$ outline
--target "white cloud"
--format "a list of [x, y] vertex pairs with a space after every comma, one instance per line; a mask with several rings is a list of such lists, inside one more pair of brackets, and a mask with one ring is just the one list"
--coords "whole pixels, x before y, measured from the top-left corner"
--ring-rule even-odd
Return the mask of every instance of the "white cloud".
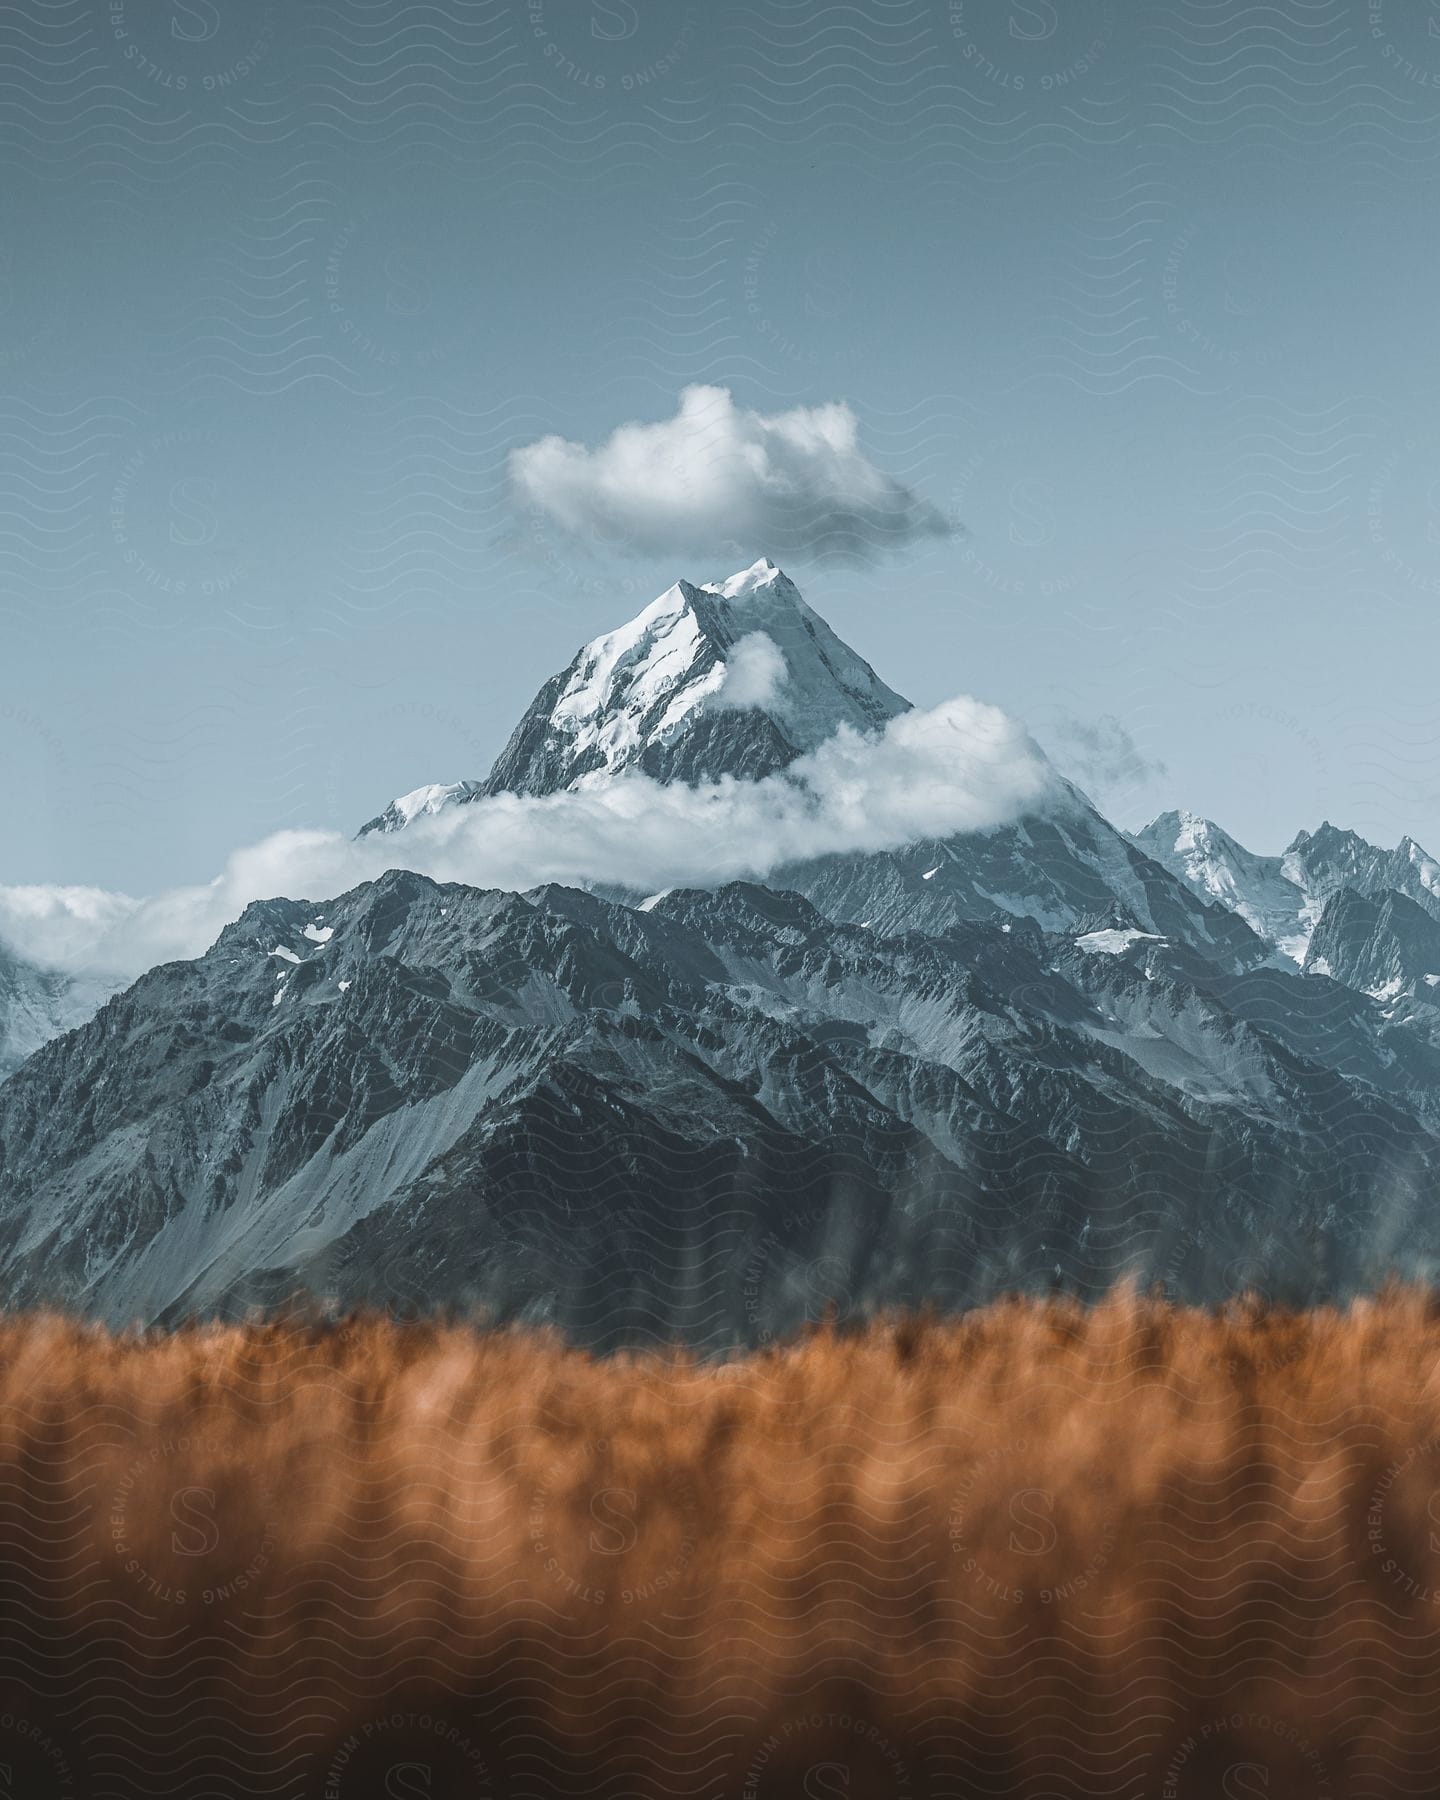
[[552, 435], [512, 452], [509, 471], [518, 501], [548, 516], [568, 533], [611, 548], [623, 546], [643, 553], [691, 555], [760, 543], [770, 554], [862, 558], [924, 538], [949, 536], [952, 527], [933, 505], [871, 463], [859, 447], [857, 418], [845, 402], [836, 402], [767, 415], [737, 407], [726, 387], [692, 386], [683, 390], [675, 417], [659, 423], [624, 423], [595, 449]]
[[1054, 793], [1052, 770], [1022, 727], [993, 707], [962, 696], [932, 710], [903, 713], [878, 734], [862, 735], [847, 727], [783, 772], [751, 783], [726, 779], [706, 785], [661, 784], [630, 772], [610, 784], [541, 798], [501, 795], [419, 819], [402, 833], [351, 839], [333, 831], [285, 831], [233, 854], [214, 881], [137, 900], [79, 889], [0, 889], [0, 934], [33, 960], [60, 967], [133, 976], [161, 961], [199, 956], [251, 900], [279, 897], [325, 901], [395, 866], [474, 886], [524, 889], [544, 882], [612, 884], [643, 892], [766, 877], [785, 864], [825, 854], [895, 848], [920, 839], [989, 828], [1013, 819]]
[[725, 657], [725, 673], [721, 685], [709, 703], [712, 710], [737, 710], [770, 705], [776, 698], [788, 672], [784, 654], [772, 638], [762, 630], [743, 635], [731, 647]]
[[0, 887], [0, 942], [26, 959], [47, 966], [76, 969], [92, 967], [94, 950], [142, 904], [128, 895], [82, 886], [32, 886]]

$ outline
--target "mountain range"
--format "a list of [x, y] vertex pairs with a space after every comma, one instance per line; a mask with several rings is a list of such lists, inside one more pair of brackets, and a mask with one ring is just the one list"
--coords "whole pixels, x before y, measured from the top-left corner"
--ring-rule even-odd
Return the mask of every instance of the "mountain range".
[[1377, 897], [1392, 892], [1410, 900], [1433, 917], [1440, 918], [1440, 866], [1409, 837], [1391, 852], [1379, 849], [1354, 833], [1323, 823], [1314, 834], [1302, 830], [1280, 856], [1259, 856], [1247, 850], [1215, 824], [1184, 811], [1161, 814], [1133, 838], [1136, 844], [1201, 897], [1229, 907], [1288, 958], [1303, 965], [1313, 932], [1330, 898], [1346, 890]]
[[[1060, 1286], [1090, 1297], [1125, 1275], [1199, 1301], [1251, 1286], [1297, 1300], [1353, 1292], [1395, 1273], [1427, 1275], [1440, 1248], [1440, 868], [1410, 840], [1387, 852], [1326, 824], [1276, 857], [1255, 856], [1210, 822], [1174, 812], [1127, 837], [1055, 770], [1042, 796], [1010, 823], [905, 845], [795, 860], [755, 880], [655, 893], [618, 887], [486, 891], [396, 869], [343, 895], [254, 903], [201, 958], [156, 967], [103, 1005], [14, 960], [0, 963], [0, 1001], [14, 1070], [0, 1087], [0, 1289], [11, 1304], [59, 1303], [116, 1322], [224, 1313], [293, 1297], [547, 1322], [596, 1347], [676, 1336], [710, 1348], [763, 1340], [822, 1313], [975, 1302], [1002, 1290]], [[765, 560], [718, 584], [678, 583], [628, 624], [590, 642], [540, 690], [487, 776], [433, 784], [389, 802], [360, 831], [364, 840], [401, 839], [421, 821], [507, 793], [539, 799], [642, 775], [666, 785], [778, 778], [840, 732], [868, 737], [911, 710]]]

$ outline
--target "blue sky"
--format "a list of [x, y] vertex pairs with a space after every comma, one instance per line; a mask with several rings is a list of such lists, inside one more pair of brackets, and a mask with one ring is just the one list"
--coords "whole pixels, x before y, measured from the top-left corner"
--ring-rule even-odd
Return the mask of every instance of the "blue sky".
[[11, 798], [3, 880], [150, 888], [208, 877], [232, 847], [286, 826], [357, 826], [397, 791], [484, 772], [534, 690], [584, 639], [630, 615], [679, 575], [705, 581], [775, 548], [740, 538], [658, 553], [572, 535], [511, 492], [509, 456], [547, 433], [594, 445], [625, 421], [669, 419], [684, 388], [709, 383], [762, 415], [847, 401], [869, 461], [964, 529], [861, 562], [784, 555], [808, 599], [899, 689], [926, 706], [966, 691], [1015, 712], [1123, 825], [1183, 803], [1266, 851], [1327, 816], [1388, 844], [1406, 832], [1440, 846], [1433, 679], [1440, 584], [1440, 473], [1429, 224], [1440, 187], [1440, 40], [1431, 6], [1294, 0], [1280, 4], [878, 0], [864, 9], [529, 0], [407, 8], [114, 0], [104, 8], [17, 1], [0, 28], [11, 84], [0, 107], [0, 393], [0, 762]]

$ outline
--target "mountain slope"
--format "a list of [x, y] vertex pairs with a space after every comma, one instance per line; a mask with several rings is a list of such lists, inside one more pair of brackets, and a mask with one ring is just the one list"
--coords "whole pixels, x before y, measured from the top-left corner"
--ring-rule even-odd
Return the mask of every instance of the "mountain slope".
[[919, 843], [897, 852], [831, 857], [778, 869], [771, 879], [802, 893], [832, 918], [873, 924], [877, 929], [941, 931], [958, 922], [1012, 917], [1033, 919], [1048, 931], [1077, 933], [1109, 925], [1174, 938], [1231, 968], [1248, 968], [1263, 959], [1266, 950], [1242, 918], [1218, 906], [1208, 906], [1107, 822], [1076, 789], [1064, 784], [1055, 801], [1012, 826]]
[[[1348, 1293], [1393, 1273], [1427, 1275], [1440, 1257], [1440, 1012], [1430, 992], [1440, 921], [1405, 891], [1355, 892], [1389, 872], [1437, 906], [1429, 861], [1414, 845], [1386, 854], [1326, 827], [1278, 859], [1256, 858], [1205, 822], [1174, 814], [1130, 842], [1059, 776], [1021, 820], [889, 851], [805, 859], [755, 882], [652, 895], [480, 890], [395, 870], [332, 901], [258, 901], [198, 960], [155, 968], [79, 1028], [37, 1050], [0, 1090], [0, 1286], [10, 1303], [70, 1305], [115, 1322], [237, 1310], [303, 1293], [333, 1306], [460, 1307], [492, 1318], [546, 1321], [597, 1347], [678, 1336], [710, 1348], [762, 1341], [824, 1311], [970, 1303], [1014, 1287], [1097, 1294], [1126, 1274], [1198, 1301], [1256, 1284], [1292, 1300]], [[628, 626], [595, 641], [541, 691], [488, 779], [417, 789], [370, 822], [382, 838], [512, 787], [537, 798], [642, 773], [659, 782], [772, 779], [838, 729], [877, 731], [909, 708], [808, 609], [782, 573], [764, 562], [719, 585], [679, 584]], [[1293, 923], [1300, 953], [1318, 915], [1304, 974], [1269, 939]]]
[[456, 804], [462, 804], [480, 796], [482, 784], [467, 781], [445, 784], [429, 784], [392, 800], [381, 812], [363, 826], [357, 835], [363, 837], [375, 832], [391, 833], [403, 830], [418, 818], [434, 815]]
[[1344, 886], [1372, 896], [1391, 891], [1410, 899], [1435, 918], [1440, 918], [1440, 865], [1407, 836], [1390, 852], [1373, 845], [1355, 833], [1323, 823], [1315, 833], [1300, 831], [1282, 857], [1286, 875], [1313, 899], [1323, 901]]
[[1304, 966], [1307, 973], [1326, 975], [1374, 998], [1391, 1002], [1406, 994], [1440, 1004], [1440, 921], [1400, 892], [1384, 891], [1373, 897], [1345, 886], [1330, 896], [1309, 942]]

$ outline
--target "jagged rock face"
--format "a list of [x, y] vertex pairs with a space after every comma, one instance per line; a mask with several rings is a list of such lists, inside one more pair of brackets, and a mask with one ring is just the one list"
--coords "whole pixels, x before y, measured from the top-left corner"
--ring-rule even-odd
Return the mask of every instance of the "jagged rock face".
[[1405, 996], [1440, 1005], [1440, 920], [1400, 893], [1385, 890], [1375, 897], [1343, 887], [1327, 901], [1309, 944], [1304, 966], [1306, 972], [1330, 977], [1385, 1003], [1392, 1003]]
[[434, 815], [453, 805], [461, 804], [478, 797], [484, 791], [481, 783], [468, 781], [446, 784], [431, 784], [394, 799], [377, 816], [366, 823], [357, 835], [363, 837], [375, 832], [387, 834], [403, 830], [418, 818]]
[[1337, 829], [1326, 822], [1314, 833], [1300, 832], [1285, 852], [1283, 861], [1288, 875], [1302, 886], [1307, 894], [1322, 902], [1345, 886], [1371, 896], [1393, 891], [1410, 899], [1435, 918], [1440, 919], [1440, 865], [1412, 840], [1406, 836], [1394, 850], [1386, 851], [1371, 844], [1354, 832]]
[[42, 1049], [0, 1092], [0, 1275], [13, 1302], [63, 1301], [114, 1321], [231, 1310], [304, 1290], [339, 1304], [453, 1305], [500, 1318], [547, 1320], [597, 1346], [680, 1335], [707, 1346], [759, 1341], [822, 1310], [973, 1301], [1010, 1287], [1061, 1284], [1092, 1294], [1129, 1271], [1195, 1299], [1262, 1271], [1289, 1292], [1327, 1291], [1388, 1268], [1368, 1261], [1377, 1217], [1401, 1228], [1412, 1261], [1434, 1246], [1427, 1195], [1440, 1150], [1409, 1100], [1407, 1082], [1435, 1089], [1440, 1057], [1420, 1035], [1406, 1040], [1413, 1067], [1373, 1086], [1289, 1045], [1265, 1026], [1277, 991], [1328, 986], [1266, 970], [1240, 977], [1149, 934], [1103, 930], [1076, 944], [1019, 921], [889, 937], [827, 920], [801, 898], [746, 884], [667, 896], [644, 913], [565, 888], [490, 894], [398, 872], [323, 906], [282, 900], [251, 907], [201, 960], [154, 969], [78, 1031]]
[[636, 769], [658, 780], [694, 783], [722, 777], [751, 780], [776, 772], [844, 726], [873, 731], [910, 707], [808, 607], [784, 572], [764, 560], [724, 582], [696, 587], [682, 580], [627, 625], [584, 646], [567, 669], [546, 684], [517, 728], [483, 787], [487, 793], [548, 794]]
[[1309, 890], [1286, 873], [1283, 857], [1255, 855], [1212, 822], [1186, 811], [1162, 813], [1131, 840], [1146, 854], [1174, 874], [1200, 897], [1235, 912], [1260, 936], [1297, 963], [1303, 960], [1307, 926], [1307, 905], [1311, 898]]

